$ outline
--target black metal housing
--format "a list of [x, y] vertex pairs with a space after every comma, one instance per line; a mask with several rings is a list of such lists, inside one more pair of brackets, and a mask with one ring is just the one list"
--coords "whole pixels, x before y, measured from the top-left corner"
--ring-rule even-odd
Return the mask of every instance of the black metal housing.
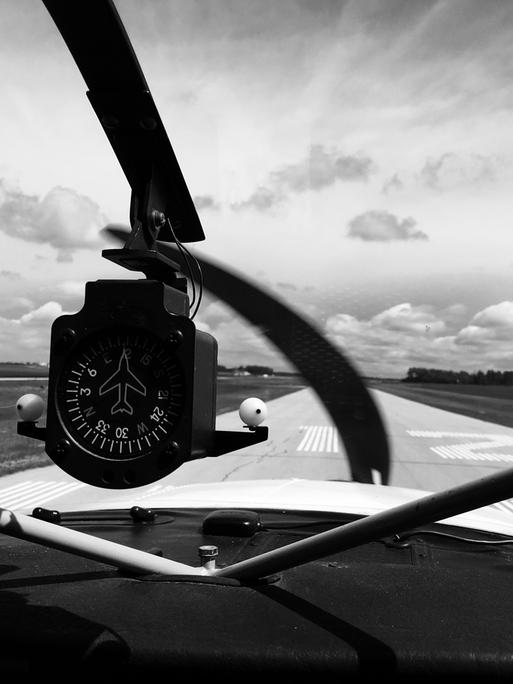
[[[217, 343], [213, 337], [195, 328], [194, 324], [188, 317], [188, 299], [183, 293], [160, 282], [151, 280], [107, 280], [87, 283], [84, 307], [78, 313], [59, 317], [52, 326], [46, 436], [46, 451], [55, 463], [71, 475], [92, 485], [113, 488], [125, 488], [143, 485], [161, 478], [173, 471], [186, 461], [206, 456], [214, 452], [215, 430]], [[107, 459], [93, 454], [74, 439], [62, 420], [56, 394], [60, 375], [82, 340], [93, 334], [117, 326], [129, 326], [142, 332], [150, 332], [166, 344], [181, 369], [186, 390], [182, 414], [169, 437], [148, 455], [126, 460]]]

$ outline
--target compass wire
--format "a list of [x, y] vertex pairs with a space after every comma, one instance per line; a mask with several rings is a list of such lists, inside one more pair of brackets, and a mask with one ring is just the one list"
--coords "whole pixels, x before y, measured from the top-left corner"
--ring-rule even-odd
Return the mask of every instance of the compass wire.
[[[196, 316], [203, 296], [203, 276], [200, 264], [194, 255], [180, 242], [175, 233], [169, 219], [166, 220], [178, 250], [183, 259], [187, 269], [192, 288], [192, 293], [191, 309], [195, 307], [191, 315], [190, 314], [191, 321]], [[196, 295], [196, 287], [195, 280], [198, 280], [198, 292]], [[196, 274], [194, 274], [191, 263], [194, 265]]]
[[165, 219], [168, 225], [174, 241], [181, 256], [186, 266], [187, 270], [188, 276], [191, 282], [192, 292], [192, 300], [190, 306], [193, 307], [195, 303], [196, 299], [196, 291], [195, 282], [193, 277], [192, 268], [187, 254], [183, 245], [180, 241], [176, 235], [169, 219]]
[[199, 287], [198, 298], [195, 309], [191, 316], [191, 319], [194, 319], [199, 309], [202, 300], [203, 292], [203, 276], [202, 272], [201, 267], [196, 257], [192, 254], [189, 251], [184, 245], [182, 245], [184, 249], [189, 255], [192, 259], [196, 267], [196, 272], [197, 274]]

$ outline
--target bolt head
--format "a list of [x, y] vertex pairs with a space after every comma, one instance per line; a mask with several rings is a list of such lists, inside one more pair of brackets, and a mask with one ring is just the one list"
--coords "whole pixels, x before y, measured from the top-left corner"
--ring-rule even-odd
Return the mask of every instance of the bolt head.
[[183, 339], [183, 333], [179, 330], [174, 330], [170, 333], [169, 338], [169, 342], [175, 347], [179, 346], [182, 343]]
[[218, 547], [214, 545], [203, 545], [198, 548], [199, 556], [202, 558], [215, 558], [218, 554]]
[[119, 125], [119, 119], [115, 116], [110, 114], [102, 115], [101, 122], [105, 129], [113, 129], [118, 127]]
[[72, 343], [76, 340], [77, 334], [73, 329], [69, 328], [63, 331], [60, 336], [57, 340], [55, 347], [58, 352], [61, 353], [67, 350]]
[[152, 117], [148, 116], [141, 119], [139, 122], [141, 128], [148, 131], [154, 130], [157, 126], [157, 121]]
[[55, 446], [53, 450], [53, 456], [59, 459], [65, 456], [69, 453], [71, 446], [70, 442], [66, 439], [63, 438], [58, 441]]
[[166, 449], [166, 453], [169, 455], [175, 456], [178, 452], [180, 448], [179, 444], [175, 441], [171, 441], [167, 446]]

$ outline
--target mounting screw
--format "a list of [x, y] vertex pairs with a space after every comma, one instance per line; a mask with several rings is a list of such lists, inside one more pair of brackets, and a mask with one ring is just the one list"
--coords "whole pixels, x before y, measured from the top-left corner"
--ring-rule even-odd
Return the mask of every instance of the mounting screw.
[[119, 119], [115, 116], [110, 114], [106, 114], [101, 117], [101, 122], [105, 129], [112, 129], [116, 128], [119, 124]]
[[157, 461], [157, 466], [160, 470], [164, 471], [168, 471], [170, 467], [177, 467], [176, 463], [180, 460], [180, 445], [175, 441], [171, 441], [159, 455]]
[[147, 131], [154, 130], [157, 126], [157, 121], [152, 117], [147, 116], [143, 118], [139, 121], [140, 127]]
[[71, 446], [70, 442], [66, 439], [60, 439], [55, 446], [53, 450], [53, 456], [59, 459], [65, 456], [69, 453]]
[[175, 347], [179, 346], [183, 340], [183, 333], [179, 330], [175, 329], [169, 334], [168, 341]]
[[215, 560], [218, 555], [218, 547], [214, 545], [204, 545], [197, 548], [200, 558], [201, 564], [205, 569], [210, 570], [214, 570], [216, 564], [216, 560]]
[[69, 328], [64, 330], [60, 337], [58, 339], [56, 343], [56, 350], [59, 352], [64, 352], [74, 341], [77, 335], [77, 333], [73, 329]]
[[165, 451], [167, 455], [176, 456], [180, 449], [180, 448], [179, 444], [175, 441], [171, 441], [167, 446]]
[[151, 215], [155, 228], [159, 228], [165, 223], [166, 219], [166, 218], [164, 213], [157, 210], [152, 210]]

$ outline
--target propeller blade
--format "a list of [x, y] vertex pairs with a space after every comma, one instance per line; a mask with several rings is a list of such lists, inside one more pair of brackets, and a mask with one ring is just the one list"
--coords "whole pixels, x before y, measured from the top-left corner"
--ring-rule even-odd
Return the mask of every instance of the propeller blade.
[[[343, 354], [309, 323], [278, 299], [239, 275], [212, 261], [196, 257], [202, 270], [205, 288], [228, 304], [251, 323], [263, 330], [268, 339], [288, 358], [320, 398], [334, 423], [345, 446], [353, 480], [365, 483], [374, 483], [373, 470], [379, 471], [382, 484], [388, 484], [390, 473], [390, 454], [386, 430], [378, 409], [363, 381]], [[105, 234], [125, 243], [129, 233], [128, 229], [110, 225], [103, 230]], [[174, 246], [159, 242], [159, 251], [175, 261], [182, 262], [180, 252]]]

